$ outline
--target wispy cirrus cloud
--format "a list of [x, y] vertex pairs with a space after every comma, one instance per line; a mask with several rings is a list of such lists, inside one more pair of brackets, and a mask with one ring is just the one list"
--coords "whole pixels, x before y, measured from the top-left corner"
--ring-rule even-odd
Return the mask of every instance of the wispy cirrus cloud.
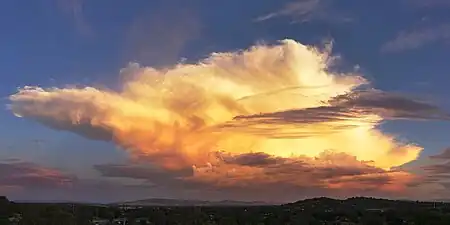
[[393, 40], [389, 41], [382, 46], [381, 51], [384, 52], [388, 52], [392, 53], [401, 51], [417, 49], [424, 46], [431, 44], [450, 40], [450, 24], [443, 24], [439, 25], [428, 26], [412, 30], [401, 31], [397, 35]]
[[84, 9], [86, 2], [86, 0], [55, 0], [57, 4], [57, 5], [61, 11], [63, 13], [72, 21], [75, 27], [80, 34], [88, 36], [93, 34], [93, 30], [89, 24], [86, 20], [84, 13]]
[[279, 17], [286, 17], [290, 18], [292, 23], [301, 23], [317, 21], [320, 22], [333, 23], [350, 22], [353, 20], [341, 12], [334, 9], [333, 5], [334, 1], [332, 0], [295, 0], [283, 5], [280, 9], [258, 17], [254, 20], [257, 22], [261, 22]]
[[127, 62], [136, 62], [147, 65], [157, 67], [161, 67], [174, 64], [181, 58], [181, 53], [189, 44], [192, 41], [199, 37], [202, 29], [202, 22], [194, 9], [185, 2], [177, 0], [170, 0], [157, 7], [151, 7], [143, 10], [143, 13], [137, 15], [133, 20], [126, 35], [126, 42], [124, 48], [124, 53]]
[[450, 7], [450, 2], [447, 0], [425, 0], [427, 1], [421, 0], [405, 0], [402, 2], [406, 5], [413, 7], [417, 9], [431, 8], [436, 7], [442, 7], [442, 6], [446, 7]]
[[414, 25], [413, 28], [407, 29], [403, 29], [396, 34], [393, 38], [382, 45], [381, 52], [388, 53], [394, 53], [411, 50], [418, 49], [428, 45], [444, 42], [450, 40], [450, 24], [438, 16], [439, 19], [434, 19], [436, 15], [439, 15], [439, 9], [446, 9], [450, 6], [450, 2], [445, 0], [432, 0], [428, 1], [416, 0], [401, 0], [403, 7], [410, 9], [414, 13], [422, 16], [419, 16], [417, 21], [413, 21]]

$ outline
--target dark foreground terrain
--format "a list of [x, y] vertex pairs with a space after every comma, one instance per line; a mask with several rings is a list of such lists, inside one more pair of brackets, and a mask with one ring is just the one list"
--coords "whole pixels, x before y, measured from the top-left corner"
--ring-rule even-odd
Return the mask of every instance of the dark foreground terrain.
[[429, 225], [439, 224], [450, 225], [450, 203], [444, 203], [400, 201], [366, 198], [352, 198], [345, 200], [337, 200], [325, 198], [310, 199], [289, 204], [276, 206], [145, 206], [66, 204], [13, 203], [0, 198], [0, 224], [49, 225], [104, 224], [155, 224], [159, 225], [172, 224], [186, 225], [191, 224], [221, 224], [228, 225], [241, 224], [245, 225], [249, 224], [306, 224], [361, 224], [374, 225], [393, 224], [397, 225], [404, 224]]

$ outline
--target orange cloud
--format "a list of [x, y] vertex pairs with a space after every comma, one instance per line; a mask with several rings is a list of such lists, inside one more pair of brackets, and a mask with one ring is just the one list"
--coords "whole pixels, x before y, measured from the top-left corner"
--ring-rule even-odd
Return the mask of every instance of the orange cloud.
[[[379, 182], [386, 182], [381, 187], [391, 191], [400, 190], [410, 179], [408, 174], [390, 169], [416, 159], [422, 148], [413, 144], [399, 142], [392, 136], [383, 133], [375, 127], [385, 119], [447, 119], [447, 115], [425, 103], [376, 91], [359, 91], [369, 82], [358, 74], [341, 74], [330, 72], [328, 68], [334, 59], [330, 54], [291, 40], [285, 40], [275, 45], [257, 45], [245, 50], [236, 52], [214, 53], [209, 57], [195, 64], [179, 64], [162, 69], [158, 69], [132, 64], [122, 71], [123, 82], [121, 90], [106, 90], [93, 87], [77, 88], [70, 87], [58, 88], [24, 87], [10, 97], [11, 103], [10, 108], [15, 115], [36, 120], [50, 127], [71, 131], [92, 138], [112, 141], [129, 153], [135, 161], [145, 159], [164, 171], [177, 171], [193, 167], [192, 175], [174, 179], [183, 182], [208, 184], [220, 187], [243, 186], [283, 183], [296, 186], [320, 187], [326, 189], [347, 189], [351, 187], [358, 189], [376, 188]], [[243, 163], [248, 159], [238, 158], [259, 151], [259, 162]]]
[[187, 180], [211, 185], [212, 184], [218, 187], [232, 187], [261, 188], [261, 186], [255, 186], [255, 184], [262, 185], [288, 185], [300, 188], [307, 188], [314, 187], [319, 189], [328, 190], [365, 191], [369, 190], [386, 191], [397, 191], [404, 190], [407, 185], [414, 180], [415, 176], [401, 171], [389, 171], [373, 166], [373, 162], [366, 162], [357, 160], [356, 157], [343, 153], [338, 153], [330, 151], [324, 151], [317, 157], [312, 158], [306, 156], [286, 158], [276, 157], [261, 153], [252, 153], [230, 156], [232, 155], [221, 156], [223, 164], [213, 165], [201, 168], [194, 168], [194, 176], [185, 178]]

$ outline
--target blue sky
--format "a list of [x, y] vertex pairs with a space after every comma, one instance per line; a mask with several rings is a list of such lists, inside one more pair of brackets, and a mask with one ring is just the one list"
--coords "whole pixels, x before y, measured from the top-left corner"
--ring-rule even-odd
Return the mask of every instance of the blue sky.
[[[293, 39], [303, 44], [321, 46], [325, 41], [333, 40], [333, 53], [342, 56], [342, 70], [350, 70], [357, 64], [362, 73], [377, 89], [406, 93], [430, 100], [444, 110], [450, 110], [450, 104], [447, 99], [450, 65], [447, 60], [450, 56], [450, 19], [448, 2], [436, 0], [428, 2], [399, 0], [390, 1], [283, 0], [241, 1], [234, 0], [226, 1], [157, 1], [135, 0], [130, 1], [108, 0], [47, 0], [43, 1], [19, 0], [0, 2], [0, 26], [4, 32], [0, 36], [0, 67], [3, 75], [0, 84], [1, 105], [9, 104], [8, 96], [16, 92], [17, 88], [29, 85], [45, 87], [62, 87], [69, 85], [105, 86], [114, 89], [120, 84], [119, 71], [131, 62], [138, 62], [144, 66], [162, 67], [174, 64], [184, 58], [189, 62], [195, 62], [213, 52], [233, 51], [247, 48], [259, 42], [273, 43], [284, 38]], [[71, 173], [84, 178], [99, 178], [99, 174], [93, 169], [93, 165], [127, 163], [128, 155], [112, 143], [90, 140], [69, 132], [49, 128], [34, 121], [16, 117], [6, 108], [0, 112], [0, 159], [14, 158]], [[423, 146], [422, 158], [438, 154], [450, 145], [448, 138], [449, 123], [445, 121], [386, 121], [381, 126], [382, 131]], [[17, 199], [33, 198], [32, 191], [11, 194]], [[157, 191], [150, 193], [130, 197], [159, 196]], [[64, 195], [60, 198], [72, 198]], [[89, 197], [71, 197], [82, 199]]]

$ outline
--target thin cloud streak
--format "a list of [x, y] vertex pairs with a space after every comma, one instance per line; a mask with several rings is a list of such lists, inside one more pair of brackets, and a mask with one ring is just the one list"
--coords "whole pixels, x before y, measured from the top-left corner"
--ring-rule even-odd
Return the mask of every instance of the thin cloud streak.
[[291, 18], [291, 23], [303, 23], [316, 21], [330, 23], [336, 23], [351, 22], [352, 20], [351, 18], [346, 16], [332, 8], [333, 0], [294, 0], [284, 5], [281, 9], [256, 18], [254, 21], [257, 22], [261, 22], [279, 17], [287, 17]]
[[411, 6], [419, 10], [422, 9], [438, 7], [450, 7], [450, 2], [447, 0], [425, 0], [427, 1], [419, 0], [403, 0], [404, 4]]
[[178, 1], [170, 1], [162, 6], [145, 10], [142, 14], [137, 16], [132, 22], [126, 35], [126, 42], [124, 48], [124, 53], [127, 62], [131, 61], [150, 66], [161, 67], [172, 65], [178, 62], [181, 57], [182, 51], [188, 46], [190, 42], [194, 40], [200, 36], [202, 29], [202, 23], [195, 10], [191, 9]]
[[[432, 120], [450, 120], [450, 115], [437, 107], [426, 102], [410, 98], [404, 96], [373, 90], [375, 91], [369, 91], [355, 92], [343, 95], [339, 95], [328, 102], [329, 105], [312, 108], [285, 111], [266, 114], [262, 114], [239, 116], [234, 118], [240, 122], [256, 120], [260, 123], [281, 124], [288, 124], [299, 123], [310, 124], [328, 122], [335, 122], [353, 120], [357, 121], [361, 120], [361, 115], [377, 115], [385, 119]], [[365, 122], [377, 124], [378, 120], [374, 117], [372, 121], [370, 118]]]
[[442, 24], [442, 25], [430, 27], [426, 27], [419, 29], [407, 31], [403, 31], [398, 34], [396, 38], [384, 44], [381, 49], [382, 52], [391, 53], [399, 52], [407, 50], [413, 50], [434, 43], [445, 41], [450, 39], [450, 24]]
[[77, 31], [81, 34], [86, 36], [90, 36], [93, 35], [93, 31], [91, 27], [87, 21], [86, 21], [84, 13], [84, 8], [86, 3], [85, 1], [87, 0], [56, 0], [56, 2], [61, 11], [72, 21]]
[[391, 40], [382, 45], [381, 52], [386, 53], [395, 53], [413, 50], [421, 48], [427, 45], [448, 41], [450, 37], [450, 24], [438, 22], [430, 23], [428, 21], [434, 17], [437, 9], [445, 9], [450, 6], [450, 2], [445, 0], [432, 0], [428, 1], [414, 0], [404, 0], [400, 2], [407, 8], [410, 9], [415, 13], [424, 13], [425, 17], [421, 17], [421, 21], [417, 21], [414, 29], [406, 29], [401, 31]]

